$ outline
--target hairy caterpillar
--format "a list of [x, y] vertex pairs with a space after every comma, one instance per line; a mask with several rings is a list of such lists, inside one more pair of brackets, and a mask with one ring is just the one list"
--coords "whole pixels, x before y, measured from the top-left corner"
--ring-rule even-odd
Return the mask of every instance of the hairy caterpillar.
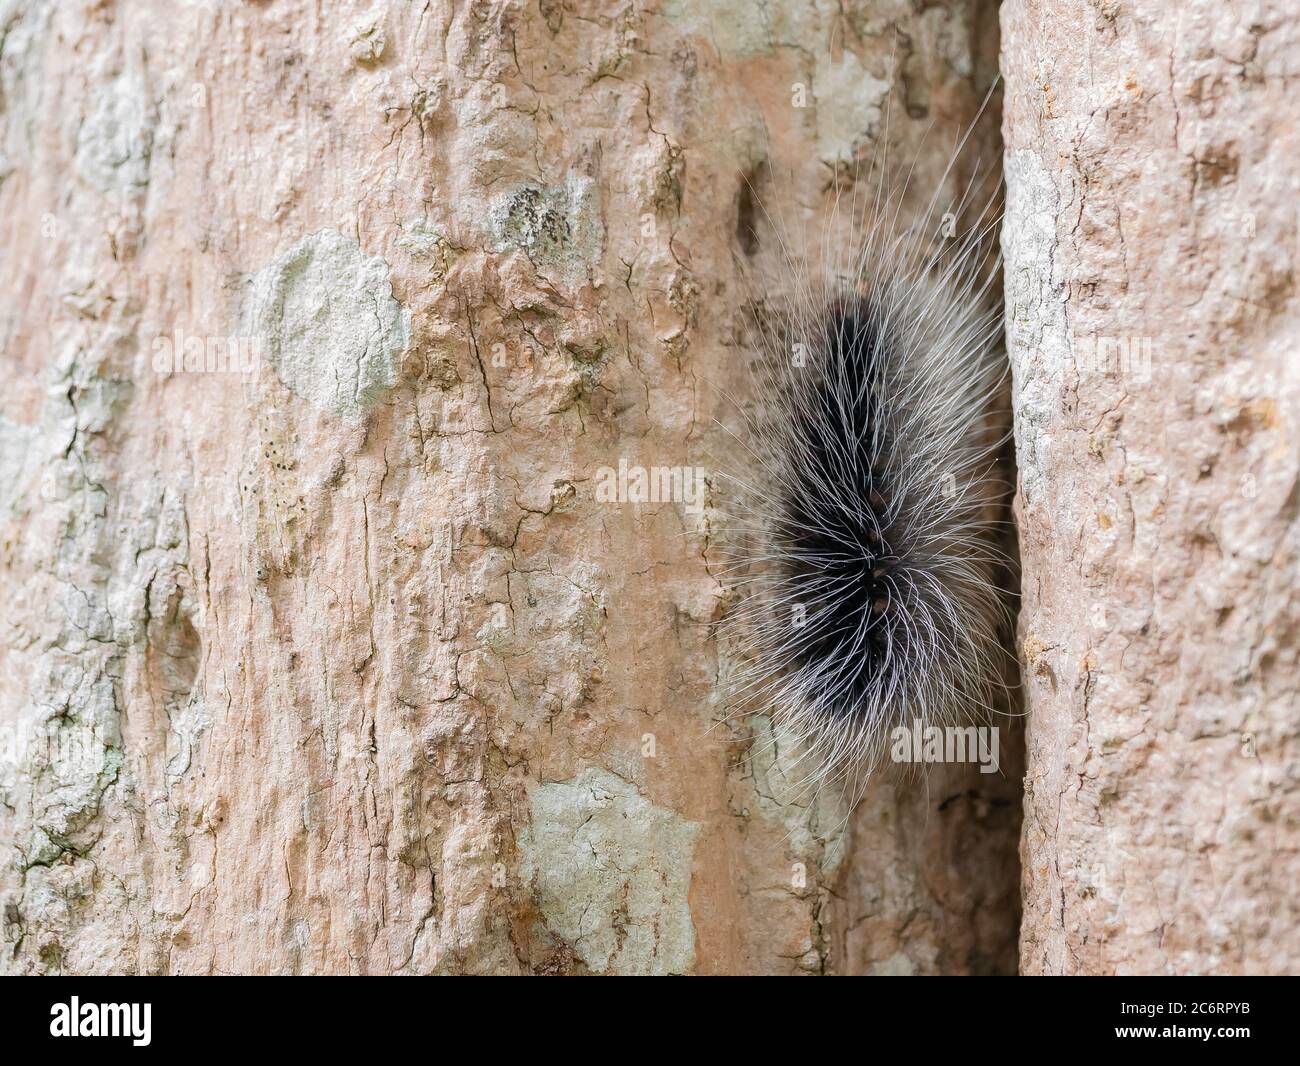
[[759, 298], [752, 326], [759, 354], [750, 389], [756, 398], [739, 433], [749, 468], [730, 477], [734, 505], [726, 508], [735, 535], [724, 571], [742, 593], [726, 620], [745, 663], [732, 680], [741, 707], [762, 707], [801, 742], [809, 779], [864, 782], [898, 728], [987, 723], [998, 708], [1007, 670], [1014, 569], [1006, 550], [1006, 365], [1001, 346], [1001, 313], [990, 291], [998, 272], [996, 190], [972, 177], [949, 211], [939, 212], [939, 188], [924, 208], [904, 220], [902, 192], [887, 192], [884, 164], [873, 186], [856, 175], [836, 193], [834, 218], [847, 223], [848, 240], [828, 225], [814, 255], [795, 254], [782, 236], [780, 276], [760, 285], [779, 299]]

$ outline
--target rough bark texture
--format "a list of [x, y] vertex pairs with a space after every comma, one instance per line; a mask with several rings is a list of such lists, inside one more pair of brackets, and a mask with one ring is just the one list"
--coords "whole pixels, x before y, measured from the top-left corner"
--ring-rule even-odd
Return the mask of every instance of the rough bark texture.
[[[597, 472], [619, 464], [710, 467], [742, 375], [743, 291], [734, 259], [745, 240], [745, 179], [771, 155], [798, 174], [795, 220], [815, 226], [828, 205], [834, 160], [880, 135], [881, 105], [893, 90], [898, 146], [912, 152], [935, 126], [913, 181], [928, 193], [989, 78], [987, 4], [658, 2], [56, 2], [0, 0], [0, 335], [7, 386], [0, 421], [0, 674], [3, 969], [15, 972], [762, 972], [1003, 970], [1014, 967], [1016, 782], [945, 775], [926, 788], [879, 783], [844, 838], [841, 809], [791, 790], [758, 722], [726, 722], [726, 653], [712, 636], [725, 591], [710, 562], [711, 515], [688, 504], [600, 503]], [[257, 356], [254, 372], [212, 372], [183, 360], [234, 341]], [[808, 108], [791, 106], [796, 82], [813, 90]]]
[[1030, 722], [1022, 855], [1025, 905], [1020, 964], [1028, 973], [1276, 973], [1294, 970], [1300, 958], [1295, 886], [1300, 879], [1300, 783], [1297, 779], [1297, 624], [1300, 401], [1297, 204], [1300, 187], [1300, 99], [1294, 87], [1300, 31], [1289, 3], [1224, 4], [1214, 1], [1064, 4], [1009, 0], [1002, 9], [1008, 214], [1005, 226], [1007, 334], [1014, 372], [1023, 584], [1021, 639]]

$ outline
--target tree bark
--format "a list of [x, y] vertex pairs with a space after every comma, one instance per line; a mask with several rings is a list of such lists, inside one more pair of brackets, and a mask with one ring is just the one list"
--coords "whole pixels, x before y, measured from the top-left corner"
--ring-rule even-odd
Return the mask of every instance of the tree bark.
[[1002, 8], [1006, 159], [1006, 323], [1015, 384], [1023, 590], [1020, 638], [1030, 725], [1022, 854], [1025, 908], [1020, 964], [1026, 973], [1279, 973], [1293, 968], [1300, 946], [1294, 887], [1300, 876], [1300, 790], [1297, 783], [1297, 487], [1300, 483], [1296, 191], [1300, 184], [1300, 107], [1292, 83], [1300, 33], [1288, 4], [1266, 2], [1243, 7], [1200, 0], [1173, 3], [1068, 5], [1010, 0]]
[[[728, 720], [728, 650], [714, 636], [726, 594], [712, 561], [713, 513], [688, 501], [600, 503], [599, 471], [632, 465], [713, 470], [744, 383], [742, 242], [747, 178], [766, 161], [798, 173], [791, 217], [814, 231], [831, 204], [835, 160], [882, 137], [881, 109], [892, 92], [897, 149], [919, 155], [913, 183], [928, 196], [993, 73], [996, 31], [988, 4], [664, 4], [136, 2], [0, 2], [0, 278], [6, 391], [1, 422], [0, 865], [5, 971], [32, 973], [455, 973], [970, 972], [1014, 967], [1016, 773], [994, 785], [951, 772], [929, 788], [879, 780], [845, 834], [842, 809], [793, 791], [759, 721]], [[976, 149], [997, 157], [996, 129], [980, 132]], [[813, 88], [811, 107], [793, 106], [794, 85]]]

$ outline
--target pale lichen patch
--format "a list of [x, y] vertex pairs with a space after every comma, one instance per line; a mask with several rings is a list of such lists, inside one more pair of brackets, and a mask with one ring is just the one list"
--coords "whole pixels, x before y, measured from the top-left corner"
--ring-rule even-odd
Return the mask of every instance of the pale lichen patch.
[[845, 162], [855, 158], [857, 148], [864, 140], [874, 137], [878, 131], [892, 86], [890, 80], [874, 78], [856, 55], [847, 49], [838, 57], [819, 55], [814, 73], [813, 94], [816, 104], [817, 142], [820, 159], [830, 162]]
[[784, 46], [816, 47], [819, 26], [824, 16], [819, 4], [774, 2], [770, 0], [757, 4], [744, 0], [667, 0], [664, 6], [664, 17], [684, 31], [705, 38], [724, 56], [745, 57], [758, 55]]
[[791, 854], [828, 875], [834, 871], [843, 857], [848, 813], [845, 798], [837, 788], [819, 787], [819, 782], [810, 770], [808, 754], [790, 728], [775, 725], [769, 715], [757, 714], [750, 720], [756, 738], [750, 755], [757, 808], [761, 816], [784, 829]]
[[128, 194], [141, 189], [148, 184], [156, 114], [146, 92], [142, 77], [137, 71], [125, 71], [98, 89], [91, 109], [77, 130], [75, 156], [79, 171], [98, 188], [109, 193]]
[[698, 825], [653, 804], [632, 785], [604, 769], [592, 767], [571, 781], [540, 784], [531, 790], [531, 827], [521, 836], [525, 877], [534, 882], [542, 914], [550, 931], [565, 940], [592, 971], [628, 975], [678, 974], [690, 971], [695, 959], [695, 933], [687, 898]]
[[346, 418], [360, 418], [397, 379], [399, 356], [409, 346], [409, 317], [393, 295], [389, 264], [381, 257], [367, 257], [358, 245], [330, 228], [304, 238], [252, 278], [247, 303], [249, 326], [259, 340], [262, 352], [290, 391], [322, 409]]
[[536, 268], [543, 271], [556, 271], [566, 280], [578, 280], [599, 258], [604, 236], [595, 184], [590, 178], [570, 173], [560, 186], [543, 186], [536, 183], [524, 183], [493, 200], [489, 212], [489, 223], [497, 250], [517, 249], [524, 252]]

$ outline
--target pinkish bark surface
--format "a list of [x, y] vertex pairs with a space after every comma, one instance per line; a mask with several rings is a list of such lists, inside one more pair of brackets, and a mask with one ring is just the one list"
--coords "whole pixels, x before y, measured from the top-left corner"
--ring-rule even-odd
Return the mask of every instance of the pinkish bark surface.
[[1015, 380], [1023, 591], [1020, 635], [1029, 715], [1028, 768], [1022, 848], [1025, 910], [1020, 963], [1027, 973], [1282, 973], [1300, 960], [1300, 781], [1297, 776], [1297, 575], [1300, 412], [1297, 193], [1300, 189], [1300, 105], [1292, 81], [1300, 34], [1289, 4], [1227, 5], [1213, 2], [1060, 4], [1010, 0], [1002, 8], [1007, 214], [1004, 230], [1007, 333]]
[[[711, 513], [689, 502], [604, 504], [594, 496], [599, 471], [627, 463], [711, 469], [743, 363], [736, 218], [744, 179], [769, 154], [799, 168], [797, 221], [817, 225], [834, 159], [875, 136], [885, 93], [903, 92], [900, 145], [935, 123], [935, 148], [970, 121], [993, 66], [979, 15], [953, 5], [652, 3], [129, 3], [0, 2], [0, 334], [7, 385], [0, 409], [0, 719], [9, 751], [0, 765], [0, 885], [4, 914], [3, 970], [23, 973], [794, 972], [1010, 967], [1016, 911], [1007, 859], [1018, 813], [956, 785], [939, 795], [880, 786], [844, 847], [834, 804], [808, 805], [751, 737], [764, 723], [724, 725], [726, 656], [712, 636], [724, 590], [709, 561]], [[980, 900], [988, 912], [955, 948], [941, 943]], [[920, 162], [917, 185], [935, 180], [945, 161], [937, 150]], [[1001, 844], [982, 866], [979, 821]], [[811, 107], [792, 107], [793, 84], [812, 88]], [[236, 367], [213, 369], [232, 342]]]

